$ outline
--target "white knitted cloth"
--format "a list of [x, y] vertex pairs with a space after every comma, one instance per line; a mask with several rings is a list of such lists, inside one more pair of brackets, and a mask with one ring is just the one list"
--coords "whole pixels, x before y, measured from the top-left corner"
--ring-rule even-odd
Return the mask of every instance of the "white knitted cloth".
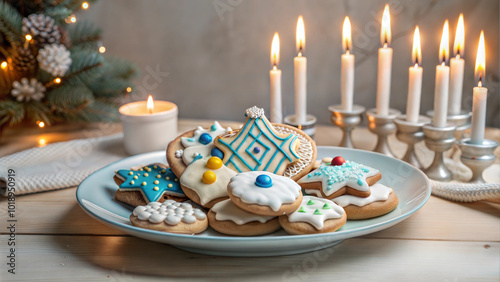
[[75, 140], [50, 144], [44, 147], [25, 150], [17, 153], [0, 158], [0, 194], [5, 197], [8, 191], [7, 186], [9, 182], [8, 176], [10, 168], [15, 171], [14, 181], [15, 183], [15, 195], [19, 195], [71, 187], [79, 185], [82, 180], [95, 171], [108, 164], [123, 158], [127, 156], [123, 149], [122, 143], [123, 135], [122, 133], [109, 136]]

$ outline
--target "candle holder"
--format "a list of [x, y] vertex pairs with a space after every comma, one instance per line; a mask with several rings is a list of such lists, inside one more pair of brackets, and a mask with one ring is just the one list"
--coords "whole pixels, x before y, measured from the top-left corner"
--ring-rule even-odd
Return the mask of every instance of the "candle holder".
[[362, 122], [363, 118], [362, 114], [365, 110], [365, 108], [361, 106], [357, 105], [353, 105], [351, 111], [342, 110], [341, 105], [333, 105], [328, 107], [328, 109], [331, 113], [331, 120], [333, 124], [341, 128], [343, 132], [343, 135], [339, 146], [344, 147], [350, 148], [354, 148], [351, 135], [352, 130]]
[[[471, 124], [471, 113], [472, 112], [463, 110], [458, 114], [452, 115], [448, 115], [447, 118], [447, 122], [448, 124], [456, 126], [455, 133], [454, 137], [458, 140], [465, 138], [464, 137], [465, 131], [470, 128]], [[427, 116], [431, 117], [431, 119], [434, 115], [434, 112], [435, 111], [431, 110], [427, 112]]]
[[306, 122], [303, 124], [298, 124], [296, 120], [296, 115], [289, 115], [284, 118], [284, 124], [286, 124], [297, 128], [303, 131], [309, 136], [313, 139], [314, 139], [315, 131], [315, 127], [317, 120], [315, 116], [311, 115], [306, 115]]
[[420, 142], [424, 139], [423, 126], [430, 123], [431, 119], [424, 116], [419, 116], [418, 122], [412, 122], [406, 121], [406, 115], [402, 115], [395, 119], [394, 122], [397, 128], [396, 136], [398, 140], [408, 145], [406, 152], [402, 159], [404, 161], [422, 170], [422, 166], [416, 155], [414, 148], [416, 144]]
[[494, 162], [495, 158], [494, 151], [498, 145], [498, 143], [492, 140], [485, 139], [481, 144], [472, 144], [470, 138], [468, 138], [457, 141], [457, 144], [460, 148], [462, 152], [460, 159], [464, 164], [472, 170], [472, 177], [470, 182], [475, 183], [485, 183], [485, 182], [482, 176], [483, 171]]
[[378, 152], [384, 154], [388, 156], [394, 157], [394, 154], [392, 153], [388, 144], [388, 136], [396, 131], [396, 127], [394, 123], [394, 119], [402, 113], [397, 110], [393, 109], [389, 109], [389, 115], [382, 115], [376, 114], [376, 109], [371, 109], [365, 112], [369, 122], [368, 127], [371, 132], [376, 134], [378, 138], [377, 143], [373, 151]]
[[424, 172], [430, 178], [434, 180], [443, 181], [451, 181], [452, 175], [448, 168], [444, 164], [443, 153], [453, 147], [455, 141], [454, 134], [455, 130], [455, 126], [449, 124], [445, 127], [436, 127], [431, 124], [423, 125], [423, 131], [425, 136], [424, 139], [426, 146], [431, 150], [435, 152], [434, 159], [432, 163]]

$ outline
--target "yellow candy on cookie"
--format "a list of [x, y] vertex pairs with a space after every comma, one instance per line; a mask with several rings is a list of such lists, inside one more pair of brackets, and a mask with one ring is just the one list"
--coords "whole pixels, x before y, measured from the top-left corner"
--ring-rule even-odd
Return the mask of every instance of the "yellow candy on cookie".
[[217, 157], [211, 157], [207, 162], [207, 168], [214, 170], [221, 168], [223, 164], [221, 159]]
[[206, 171], [203, 175], [202, 177], [202, 181], [206, 184], [211, 184], [215, 182], [216, 180], [216, 176], [214, 172], [210, 171]]

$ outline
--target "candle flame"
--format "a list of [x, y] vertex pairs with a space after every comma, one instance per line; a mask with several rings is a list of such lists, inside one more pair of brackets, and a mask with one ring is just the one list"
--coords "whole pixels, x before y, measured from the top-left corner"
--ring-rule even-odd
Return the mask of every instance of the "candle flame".
[[446, 20], [443, 29], [442, 37], [441, 39], [439, 53], [439, 57], [440, 63], [444, 63], [445, 65], [448, 60], [449, 56], [449, 24], [448, 20]]
[[350, 18], [346, 16], [343, 25], [343, 37], [342, 42], [343, 50], [347, 53], [349, 53], [350, 52], [352, 48], [351, 31], [351, 24], [349, 19]]
[[154, 109], [154, 104], [153, 100], [152, 95], [149, 95], [147, 101], [147, 109], [150, 114], [152, 114]]
[[475, 77], [478, 82], [478, 86], [481, 87], [483, 83], [485, 74], [485, 47], [484, 36], [484, 32], [482, 29], [480, 36], [476, 60], [475, 71]]
[[384, 10], [382, 20], [381, 31], [380, 38], [382, 46], [386, 47], [390, 44], [391, 38], [390, 16], [389, 10], [389, 6], [390, 5], [386, 4]]
[[464, 23], [463, 14], [460, 14], [457, 26], [456, 33], [454, 41], [454, 46], [453, 48], [455, 57], [456, 56], [463, 56], [464, 44]]
[[414, 65], [420, 65], [421, 63], [422, 58], [421, 47], [419, 31], [419, 27], [417, 26], [414, 33], [413, 43], [412, 54], [412, 61]]
[[272, 42], [271, 53], [271, 64], [273, 67], [277, 67], [278, 64], [280, 59], [280, 45], [279, 36], [277, 32], [275, 32]]
[[299, 56], [302, 56], [305, 48], [305, 29], [302, 15], [300, 15], [297, 22], [296, 33], [296, 45], [297, 51], [299, 54]]

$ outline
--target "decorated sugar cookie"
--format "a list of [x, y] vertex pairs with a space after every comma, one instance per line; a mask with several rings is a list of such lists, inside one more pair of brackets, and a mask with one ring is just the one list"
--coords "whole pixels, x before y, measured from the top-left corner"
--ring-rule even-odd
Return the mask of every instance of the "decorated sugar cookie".
[[327, 199], [314, 197], [315, 196], [304, 196], [301, 204], [299, 208], [291, 214], [280, 216], [279, 221], [282, 227], [289, 233], [294, 235], [333, 232], [337, 230], [345, 224], [347, 217], [342, 207]]
[[167, 160], [175, 174], [179, 176], [182, 174], [187, 165], [193, 162], [196, 157], [199, 156], [203, 157], [216, 156], [222, 159], [223, 157], [222, 153], [219, 149], [214, 149], [214, 141], [216, 137], [222, 134], [233, 131], [230, 127], [226, 128], [222, 127], [217, 121], [215, 121], [210, 127], [206, 129], [200, 126], [193, 130], [187, 132], [178, 137], [170, 143], [167, 149]]
[[379, 183], [370, 186], [371, 193], [369, 197], [358, 197], [351, 195], [343, 195], [333, 199], [334, 202], [343, 207], [347, 214], [347, 219], [365, 219], [380, 216], [389, 213], [397, 207], [399, 201], [394, 191], [390, 188]]
[[255, 106], [246, 110], [247, 119], [244, 125], [235, 135], [218, 137], [215, 142], [215, 146], [223, 152], [224, 156], [223, 161], [226, 166], [238, 172], [253, 171], [266, 171], [281, 175], [285, 173], [287, 166], [295, 162], [299, 161], [300, 157], [297, 152], [300, 142], [297, 136], [292, 133], [285, 134], [277, 132], [264, 115], [264, 110]]
[[228, 194], [232, 201], [240, 208], [254, 214], [274, 216], [286, 214], [293, 212], [300, 204], [302, 197], [301, 187], [296, 182], [289, 178], [271, 173], [262, 171], [241, 172], [232, 178], [227, 187]]
[[242, 236], [250, 236], [261, 235], [271, 233], [279, 229], [280, 227], [277, 216], [266, 216], [253, 214], [239, 208], [229, 199], [227, 199], [214, 205], [208, 214], [209, 224], [215, 230], [224, 234]]
[[115, 199], [133, 206], [144, 205], [150, 202], [162, 202], [168, 199], [171, 199], [179, 201], [184, 201], [186, 197], [180, 186], [179, 180], [168, 166], [158, 163], [129, 170], [119, 170], [115, 173], [114, 180], [119, 185], [119, 189], [115, 193]]
[[200, 233], [208, 227], [208, 222], [206, 214], [202, 210], [195, 208], [189, 203], [181, 203], [171, 200], [167, 200], [163, 203], [155, 202], [151, 202], [144, 206], [140, 206], [136, 207], [130, 217], [131, 223], [135, 226], [155, 230], [173, 233], [190, 234]]
[[332, 159], [323, 159], [321, 165], [317, 169], [310, 172], [297, 182], [305, 189], [306, 193], [330, 199], [346, 194], [350, 194], [360, 197], [368, 197], [370, 194], [369, 186], [380, 180], [382, 176], [378, 170], [355, 162], [347, 161], [340, 157]]
[[221, 159], [217, 157], [209, 157], [201, 158], [201, 155], [193, 161], [185, 170], [180, 179], [182, 189], [189, 198], [195, 202], [205, 207], [210, 208], [216, 203], [227, 198], [227, 186], [231, 178], [236, 175], [236, 172], [224, 166]]

